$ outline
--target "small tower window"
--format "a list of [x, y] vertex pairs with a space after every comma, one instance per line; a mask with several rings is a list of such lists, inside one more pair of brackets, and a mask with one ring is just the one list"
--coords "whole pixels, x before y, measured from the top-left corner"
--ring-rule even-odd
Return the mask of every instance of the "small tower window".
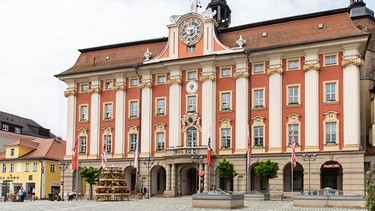
[[196, 50], [196, 46], [194, 45], [190, 45], [192, 46], [187, 46], [187, 52], [195, 52]]

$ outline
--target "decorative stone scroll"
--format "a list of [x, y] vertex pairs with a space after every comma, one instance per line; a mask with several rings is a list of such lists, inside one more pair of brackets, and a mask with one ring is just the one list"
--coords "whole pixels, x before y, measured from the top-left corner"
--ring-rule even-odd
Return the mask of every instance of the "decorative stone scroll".
[[167, 81], [167, 85], [171, 86], [174, 85], [181, 85], [182, 83], [182, 82], [181, 78], [172, 78], [174, 79], [170, 79]]
[[166, 124], [161, 122], [155, 124], [156, 130], [156, 132], [164, 132], [165, 130], [165, 128]]
[[77, 94], [76, 90], [66, 90], [68, 91], [64, 91], [64, 96], [67, 97], [72, 96], [76, 96]]
[[152, 86], [152, 82], [150, 81], [146, 81], [148, 82], [143, 82], [139, 84], [139, 88], [142, 89], [147, 88], [151, 88]]
[[290, 124], [298, 124], [299, 122], [299, 118], [301, 115], [294, 113], [290, 113], [292, 114], [287, 115], [289, 125]]
[[242, 71], [238, 72], [235, 72], [234, 74], [234, 78], [237, 79], [244, 78], [248, 78], [249, 76], [249, 75], [248, 71]]
[[133, 124], [128, 126], [129, 130], [129, 133], [137, 133], [138, 131], [137, 132], [138, 126], [134, 124]]
[[202, 83], [207, 81], [211, 81], [211, 82], [215, 81], [216, 78], [214, 74], [210, 74], [208, 75], [202, 75], [200, 78], [200, 80]]
[[359, 58], [352, 58], [350, 59], [345, 59], [342, 61], [342, 65], [344, 68], [349, 66], [353, 66], [351, 65], [358, 67], [361, 65], [362, 65], [362, 60]]
[[126, 88], [125, 84], [121, 84], [113, 86], [113, 90], [117, 92], [118, 91], [125, 91], [126, 89]]
[[106, 132], [110, 133], [112, 131], [113, 127], [109, 126], [104, 126], [106, 127], [103, 127], [104, 132]]
[[274, 68], [270, 68], [267, 70], [267, 74], [269, 75], [278, 74], [282, 74], [283, 72], [283, 71], [282, 67], [272, 67]]
[[88, 91], [89, 94], [92, 94], [97, 93], [97, 94], [101, 93], [101, 88], [100, 87], [96, 87], [94, 88], [90, 88]]
[[311, 63], [309, 64], [304, 64], [303, 69], [306, 73], [307, 72], [311, 70], [316, 70], [317, 72], [320, 68], [320, 64], [318, 63]]
[[221, 127], [223, 128], [227, 128], [230, 127], [230, 122], [232, 122], [232, 119], [228, 118], [224, 118], [218, 121], [221, 123]]

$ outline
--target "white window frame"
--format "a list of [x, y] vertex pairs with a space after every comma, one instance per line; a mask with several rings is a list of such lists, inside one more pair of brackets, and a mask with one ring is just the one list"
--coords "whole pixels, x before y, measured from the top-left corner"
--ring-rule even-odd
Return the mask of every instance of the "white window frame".
[[299, 58], [296, 58], [292, 59], [288, 59], [287, 62], [287, 70], [296, 70], [300, 69], [300, 60]]
[[156, 135], [156, 140], [157, 146], [156, 151], [164, 151], [165, 147], [165, 132], [157, 132]]
[[38, 163], [37, 162], [33, 162], [33, 172], [37, 172], [38, 168]]
[[162, 75], [156, 75], [156, 84], [158, 85], [162, 84], [166, 84], [166, 75], [164, 74]]
[[130, 87], [138, 87], [139, 83], [139, 82], [138, 78], [134, 77], [135, 78], [129, 78], [129, 83]]
[[14, 163], [10, 163], [10, 167], [9, 172], [14, 172]]
[[188, 95], [187, 98], [187, 113], [192, 112], [197, 112], [197, 96], [195, 95]]
[[25, 172], [29, 172], [30, 170], [30, 164], [31, 163], [27, 162], [25, 164]]
[[2, 130], [5, 131], [9, 131], [9, 125], [5, 124], [2, 124]]
[[323, 55], [323, 59], [324, 61], [323, 60], [324, 67], [327, 66], [331, 66], [338, 65], [338, 54], [336, 53], [334, 54], [325, 54]]
[[56, 165], [54, 164], [50, 164], [50, 172], [56, 172]]
[[[324, 102], [327, 103], [331, 103], [338, 102], [338, 83], [340, 82], [336, 81], [325, 81], [324, 84]], [[336, 90], [332, 91], [332, 90], [330, 86], [330, 85], [334, 85], [334, 89]]]
[[186, 146], [191, 147], [197, 146], [198, 144], [198, 135], [197, 128], [193, 127], [189, 127], [188, 129], [187, 127], [186, 134]]
[[80, 120], [81, 122], [85, 122], [88, 121], [88, 105], [80, 105]]
[[106, 152], [108, 153], [112, 153], [112, 135], [110, 134], [106, 134], [105, 136], [104, 134], [104, 139], [106, 146]]
[[[290, 105], [299, 105], [300, 103], [300, 86], [298, 85], [288, 85], [287, 88], [287, 104]], [[292, 92], [292, 93], [290, 92], [291, 90]]]
[[164, 98], [157, 98], [156, 101], [156, 116], [165, 116], [166, 114], [166, 99]]
[[292, 146], [292, 127], [294, 124], [294, 135], [296, 146], [300, 145], [299, 144], [299, 138], [300, 140], [299, 135], [300, 137], [299, 131], [299, 127], [300, 127], [298, 123], [291, 123], [293, 124], [288, 124], [288, 141], [287, 145], [290, 146]]
[[[265, 104], [264, 99], [265, 101], [264, 95], [265, 91], [264, 89], [260, 89], [256, 88], [258, 89], [253, 89], [253, 108], [261, 108], [265, 107]], [[259, 95], [260, 94], [262, 95]]]
[[139, 134], [133, 133], [131, 134], [129, 134], [129, 152], [135, 152], [136, 148], [137, 140], [137, 135]]
[[221, 102], [220, 106], [220, 110], [223, 111], [230, 111], [232, 106], [231, 103], [231, 92], [221, 92], [220, 97], [220, 102]]
[[325, 140], [326, 144], [336, 144], [337, 142], [337, 122], [326, 122], [325, 125]]
[[107, 80], [109, 81], [104, 81], [104, 88], [105, 90], [109, 90], [113, 89], [113, 81], [111, 80]]
[[89, 86], [89, 84], [87, 83], [84, 83], [80, 84], [80, 92], [83, 93], [88, 92]]
[[220, 135], [221, 133], [221, 149], [227, 149], [231, 148], [231, 128], [221, 128]]
[[264, 147], [264, 126], [262, 125], [258, 126], [254, 126], [253, 129], [253, 146], [256, 148]]
[[226, 66], [228, 67], [220, 67], [220, 77], [222, 78], [231, 77], [232, 75], [232, 70], [231, 66]]
[[6, 171], [6, 163], [3, 163], [2, 166], [2, 172], [5, 173]]
[[104, 106], [104, 119], [107, 120], [112, 119], [113, 117], [113, 104], [111, 103], [105, 103]]
[[137, 100], [131, 100], [129, 103], [129, 111], [130, 109], [129, 116], [131, 118], [137, 118], [139, 115], [138, 111], [139, 109], [139, 101]]
[[186, 75], [187, 81], [192, 80], [196, 80], [197, 78], [197, 70], [188, 70], [187, 72], [186, 70]]
[[79, 154], [86, 154], [87, 152], [87, 136], [79, 136]]
[[253, 63], [252, 66], [253, 74], [258, 74], [265, 73], [265, 63], [263, 62], [259, 63]]

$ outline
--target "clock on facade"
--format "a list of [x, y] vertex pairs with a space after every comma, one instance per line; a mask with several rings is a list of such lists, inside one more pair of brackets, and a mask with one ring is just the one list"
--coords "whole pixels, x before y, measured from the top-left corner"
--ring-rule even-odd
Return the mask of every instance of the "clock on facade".
[[186, 85], [186, 91], [190, 94], [194, 94], [198, 89], [198, 83], [195, 81], [188, 81], [188, 83]]
[[202, 38], [203, 34], [203, 24], [201, 20], [197, 18], [189, 18], [185, 20], [184, 20], [179, 27], [179, 37], [182, 43], [183, 43], [188, 46], [194, 45], [195, 44]]

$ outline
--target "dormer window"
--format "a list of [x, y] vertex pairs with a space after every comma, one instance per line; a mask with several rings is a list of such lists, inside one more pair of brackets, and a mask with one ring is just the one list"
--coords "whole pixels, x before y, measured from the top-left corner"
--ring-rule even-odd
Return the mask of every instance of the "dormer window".
[[15, 149], [13, 148], [11, 149], [10, 150], [10, 156], [14, 156], [15, 152]]
[[2, 125], [2, 130], [5, 131], [9, 131], [9, 125], [5, 124]]

